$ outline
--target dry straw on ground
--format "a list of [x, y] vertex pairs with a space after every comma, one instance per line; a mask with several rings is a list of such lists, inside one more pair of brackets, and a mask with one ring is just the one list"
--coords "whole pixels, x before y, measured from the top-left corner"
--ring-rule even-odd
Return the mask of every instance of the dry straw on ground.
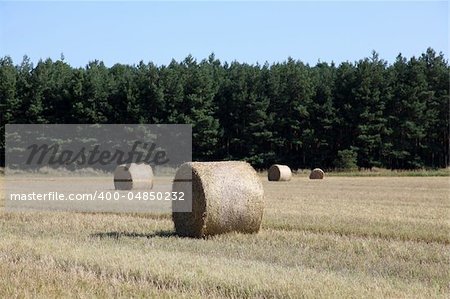
[[128, 163], [130, 164], [125, 164], [119, 165], [116, 169], [114, 173], [114, 185], [116, 190], [132, 190], [140, 189], [144, 190], [152, 189], [153, 185], [153, 172], [151, 166], [146, 164]]
[[[186, 192], [185, 202], [173, 201], [173, 211], [172, 216], [177, 234], [181, 236], [200, 237], [230, 232], [254, 233], [259, 231], [262, 219], [264, 207], [264, 192], [262, 183], [254, 169], [247, 162], [229, 161], [227, 162], [192, 162], [183, 164], [177, 172], [173, 185], [173, 192]], [[190, 203], [189, 198], [192, 198], [192, 212], [179, 212]]]
[[268, 180], [271, 181], [290, 181], [292, 177], [292, 173], [290, 168], [286, 165], [273, 164], [269, 169], [268, 172]]
[[324, 177], [324, 171], [319, 168], [316, 168], [312, 170], [309, 177], [311, 179], [323, 179]]

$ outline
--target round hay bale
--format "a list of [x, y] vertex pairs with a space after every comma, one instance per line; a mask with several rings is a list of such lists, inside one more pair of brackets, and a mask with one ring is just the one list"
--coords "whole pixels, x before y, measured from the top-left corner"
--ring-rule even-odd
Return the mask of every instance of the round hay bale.
[[153, 172], [151, 166], [146, 164], [128, 163], [130, 164], [123, 164], [116, 167], [114, 174], [114, 185], [116, 190], [119, 190], [152, 189], [153, 185]]
[[[172, 192], [183, 192], [187, 195], [184, 201], [172, 201], [172, 216], [175, 226], [176, 233], [181, 236], [196, 237], [208, 236], [230, 232], [255, 233], [259, 231], [262, 219], [264, 207], [264, 192], [262, 184], [255, 170], [247, 162], [231, 161], [225, 162], [191, 162], [183, 164], [177, 172], [173, 185]], [[190, 208], [192, 202], [192, 212], [186, 212], [186, 208]]]
[[312, 170], [309, 177], [311, 179], [323, 179], [324, 177], [324, 171], [319, 168], [316, 168]]
[[268, 172], [268, 180], [271, 181], [290, 181], [292, 177], [292, 173], [290, 168], [286, 165], [273, 164], [269, 169]]

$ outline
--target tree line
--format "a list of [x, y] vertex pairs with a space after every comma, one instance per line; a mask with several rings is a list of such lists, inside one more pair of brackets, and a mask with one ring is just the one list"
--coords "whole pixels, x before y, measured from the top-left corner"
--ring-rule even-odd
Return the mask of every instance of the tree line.
[[0, 59], [0, 107], [1, 119], [0, 164], [4, 166], [4, 124], [25, 123], [114, 123], [121, 124], [144, 123], [193, 124], [193, 160], [246, 160], [257, 168], [266, 168], [273, 163], [289, 164], [293, 169], [320, 167], [329, 170], [342, 164], [342, 157], [351, 157], [359, 168], [385, 167], [392, 169], [406, 169], [447, 167], [449, 163], [449, 65], [443, 54], [430, 49], [417, 57], [405, 58], [400, 53], [391, 65], [373, 52], [371, 56], [354, 62], [332, 63], [320, 62], [313, 66], [291, 58], [283, 62], [270, 64], [223, 63], [212, 54], [199, 62], [190, 55], [180, 62], [173, 60], [170, 64], [160, 66], [142, 61], [136, 65], [116, 64], [110, 68], [98, 60], [92, 61], [82, 68], [71, 67], [63, 58], [55, 61], [48, 59], [40, 61], [34, 66], [26, 56], [17, 66], [8, 55]]

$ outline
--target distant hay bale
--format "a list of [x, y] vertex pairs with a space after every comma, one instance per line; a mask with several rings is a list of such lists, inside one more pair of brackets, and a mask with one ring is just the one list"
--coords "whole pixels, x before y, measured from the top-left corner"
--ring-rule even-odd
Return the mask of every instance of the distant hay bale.
[[273, 164], [269, 169], [268, 172], [268, 180], [271, 181], [290, 181], [292, 177], [292, 173], [290, 168], [286, 165]]
[[[175, 226], [176, 233], [181, 236], [201, 237], [231, 232], [254, 233], [259, 231], [264, 209], [264, 193], [262, 184], [255, 170], [247, 162], [231, 161], [225, 162], [191, 162], [183, 164], [177, 172], [173, 185], [172, 192], [184, 192], [193, 196], [186, 196], [186, 201], [172, 201], [172, 216]], [[192, 198], [192, 212], [185, 212], [186, 206], [190, 204], [189, 198]]]
[[312, 170], [309, 177], [311, 179], [323, 179], [324, 177], [324, 171], [319, 168], [316, 168]]
[[146, 164], [128, 163], [130, 164], [123, 164], [116, 167], [114, 174], [114, 185], [116, 190], [152, 189], [153, 185], [153, 172], [151, 166]]

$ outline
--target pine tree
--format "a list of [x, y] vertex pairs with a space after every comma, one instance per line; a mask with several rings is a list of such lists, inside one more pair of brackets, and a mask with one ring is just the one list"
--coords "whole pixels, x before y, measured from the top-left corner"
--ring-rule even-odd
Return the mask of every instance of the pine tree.
[[5, 164], [4, 150], [5, 146], [5, 124], [15, 122], [15, 115], [20, 108], [20, 101], [16, 94], [17, 71], [10, 57], [5, 57], [0, 59], [0, 130], [0, 166]]
[[334, 154], [333, 147], [335, 143], [335, 137], [333, 129], [337, 124], [336, 113], [336, 109], [334, 105], [334, 85], [336, 73], [336, 69], [334, 64], [329, 65], [326, 63], [318, 63], [314, 68], [312, 74], [313, 78], [314, 94], [311, 109], [311, 125], [314, 135], [312, 148], [310, 153], [311, 157], [311, 166], [315, 167], [319, 166], [325, 168], [332, 167]]
[[385, 104], [390, 98], [390, 90], [388, 85], [385, 81], [385, 73], [386, 63], [382, 60], [380, 60], [377, 53], [373, 52], [371, 59], [360, 60], [356, 66], [356, 79], [359, 85], [353, 90], [356, 112], [360, 115], [355, 115], [358, 124], [357, 129], [357, 136], [355, 142], [355, 148], [358, 154], [358, 166], [366, 168], [371, 168], [374, 166], [381, 166], [381, 154], [383, 147], [383, 138], [386, 133], [386, 122], [384, 115]]
[[419, 59], [426, 67], [425, 73], [428, 86], [428, 91], [424, 93], [426, 104], [425, 115], [427, 127], [425, 128], [426, 134], [424, 142], [425, 146], [422, 149], [421, 159], [427, 165], [434, 167], [447, 167], [449, 164], [449, 133], [450, 129], [449, 124], [449, 113], [450, 109], [449, 105], [450, 101], [449, 94], [449, 80], [448, 63], [446, 62], [442, 53], [438, 55], [430, 47]]
[[282, 64], [277, 64], [272, 67], [275, 76], [274, 81], [279, 83], [278, 88], [274, 88], [274, 92], [271, 97], [275, 99], [272, 103], [270, 110], [274, 118], [274, 134], [273, 141], [276, 153], [282, 163], [286, 163], [295, 168], [300, 167], [310, 166], [308, 159], [308, 154], [312, 146], [313, 134], [310, 124], [310, 113], [309, 109], [312, 104], [312, 98], [314, 91], [307, 65], [289, 58], [288, 61]]

